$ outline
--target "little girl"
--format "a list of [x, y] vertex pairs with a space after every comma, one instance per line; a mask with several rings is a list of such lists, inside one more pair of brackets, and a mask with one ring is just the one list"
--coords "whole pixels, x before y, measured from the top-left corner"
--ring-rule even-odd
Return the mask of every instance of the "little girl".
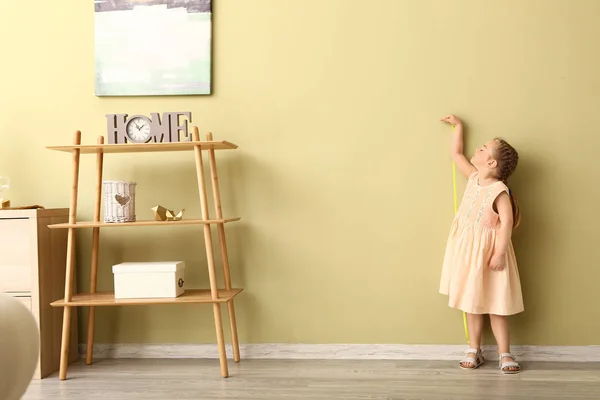
[[520, 280], [514, 251], [511, 241], [512, 230], [517, 227], [520, 221], [519, 209], [507, 185], [507, 180], [517, 167], [518, 153], [506, 141], [496, 138], [477, 149], [469, 162], [463, 153], [463, 128], [461, 120], [452, 114], [441, 119], [454, 126], [451, 148], [452, 155], [458, 170], [469, 179], [462, 201], [451, 226], [442, 267], [440, 293], [448, 295], [450, 307], [459, 309], [467, 313], [467, 323], [471, 349], [466, 350], [467, 356], [459, 364], [462, 369], [475, 369], [485, 362], [480, 347], [485, 313], [489, 314], [492, 328], [498, 347], [500, 369], [504, 373], [518, 373], [521, 369], [514, 356], [510, 353], [508, 316], [524, 311]]

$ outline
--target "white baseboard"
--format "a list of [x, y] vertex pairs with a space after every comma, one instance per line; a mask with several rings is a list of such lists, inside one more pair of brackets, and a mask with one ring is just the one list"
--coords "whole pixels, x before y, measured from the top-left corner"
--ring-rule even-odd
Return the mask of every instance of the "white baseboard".
[[[426, 345], [366, 344], [248, 344], [240, 346], [241, 359], [320, 359], [343, 360], [456, 360], [464, 356], [465, 345]], [[94, 358], [203, 358], [214, 359], [219, 357], [216, 344], [94, 344]], [[600, 346], [512, 346], [511, 351], [520, 361], [590, 362], [600, 362]], [[485, 345], [483, 349], [488, 359], [496, 359], [496, 347]], [[232, 348], [230, 344], [226, 347], [228, 358], [232, 357]], [[86, 345], [80, 344], [80, 353], [85, 355]]]

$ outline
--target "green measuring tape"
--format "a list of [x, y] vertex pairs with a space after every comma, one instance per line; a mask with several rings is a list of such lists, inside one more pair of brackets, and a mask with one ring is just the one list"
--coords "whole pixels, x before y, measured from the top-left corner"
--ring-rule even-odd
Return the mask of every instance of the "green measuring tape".
[[[454, 213], [456, 214], [458, 210], [457, 190], [456, 179], [456, 165], [453, 161], [452, 167], [453, 165], [453, 185], [454, 207]], [[466, 313], [463, 310], [463, 322], [465, 335], [467, 343], [469, 343], [470, 342], [469, 337], [467, 323]], [[454, 127], [452, 124], [452, 131], [454, 131]]]

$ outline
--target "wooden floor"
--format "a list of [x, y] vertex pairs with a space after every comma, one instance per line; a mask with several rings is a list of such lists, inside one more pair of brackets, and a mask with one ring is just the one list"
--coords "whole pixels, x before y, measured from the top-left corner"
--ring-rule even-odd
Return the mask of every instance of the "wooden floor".
[[555, 399], [600, 399], [600, 363], [558, 363], [522, 362], [524, 370], [520, 375], [502, 375], [494, 362], [489, 361], [477, 371], [462, 371], [453, 362], [411, 361], [286, 360], [244, 360], [239, 364], [230, 363], [230, 378], [220, 379], [218, 360], [163, 359], [159, 360], [141, 359], [106, 359], [89, 366], [80, 362], [69, 368], [69, 380], [61, 381], [55, 375], [41, 381], [32, 382], [23, 400], [77, 400], [100, 399], [104, 400], [247, 399], [371, 399], [415, 399], [429, 400], [452, 399], [508, 399], [512, 400]]

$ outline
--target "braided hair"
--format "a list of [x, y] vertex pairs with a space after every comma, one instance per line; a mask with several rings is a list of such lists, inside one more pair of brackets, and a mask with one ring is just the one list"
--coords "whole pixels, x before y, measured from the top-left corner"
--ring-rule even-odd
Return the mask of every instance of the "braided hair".
[[[498, 167], [498, 179], [508, 186], [507, 180], [514, 172], [517, 166], [519, 157], [518, 153], [511, 145], [501, 138], [495, 138], [498, 145], [494, 151], [494, 158], [496, 159]], [[520, 212], [517, 201], [511, 190], [509, 188], [509, 196], [510, 196], [513, 214], [513, 229], [517, 228], [520, 224], [521, 218]]]

